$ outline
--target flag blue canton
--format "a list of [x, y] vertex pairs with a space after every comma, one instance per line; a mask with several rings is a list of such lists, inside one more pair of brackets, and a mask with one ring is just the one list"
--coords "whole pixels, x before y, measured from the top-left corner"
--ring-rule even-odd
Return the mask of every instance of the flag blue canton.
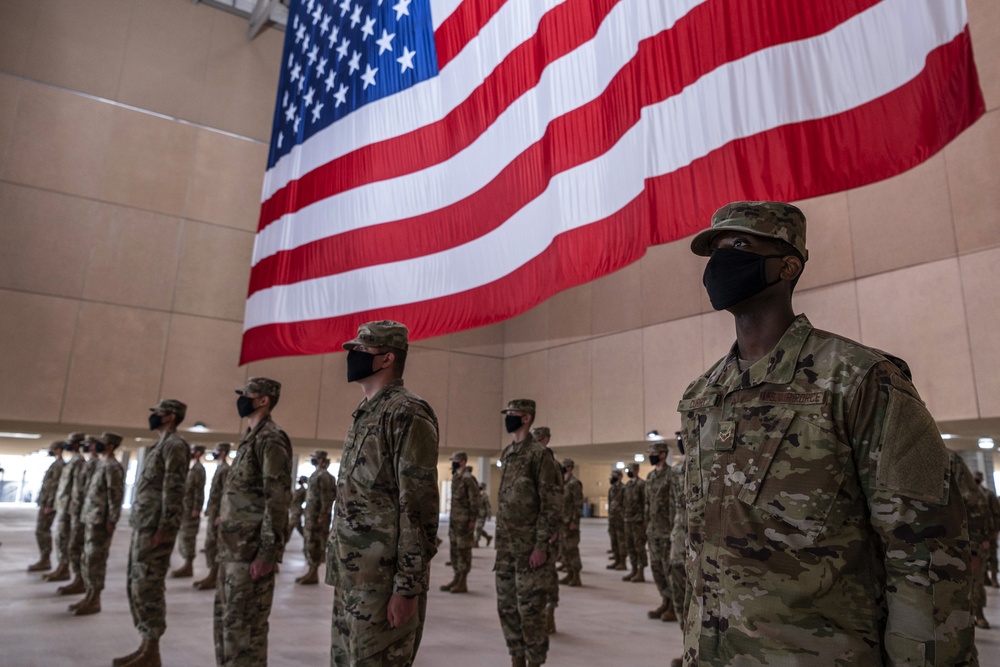
[[305, 142], [314, 134], [366, 104], [401, 91], [438, 74], [438, 70], [429, 0], [291, 0], [268, 162], [268, 170], [296, 145]]

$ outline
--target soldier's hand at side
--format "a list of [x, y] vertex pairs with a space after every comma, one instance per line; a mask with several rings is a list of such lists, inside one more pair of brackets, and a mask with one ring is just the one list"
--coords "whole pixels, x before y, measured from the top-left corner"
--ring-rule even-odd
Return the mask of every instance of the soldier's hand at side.
[[545, 564], [547, 560], [547, 556], [546, 552], [537, 549], [533, 549], [529, 557], [529, 567], [532, 569], [537, 569]]
[[197, 518], [199, 515], [199, 511], [195, 509], [191, 511], [191, 517], [193, 518]]
[[418, 598], [416, 596], [408, 598], [393, 592], [387, 607], [387, 619], [391, 627], [395, 628], [399, 627], [408, 621], [413, 615], [417, 609]]
[[575, 531], [577, 528], [578, 527], [576, 523], [570, 523], [568, 527], [570, 531]]
[[106, 523], [106, 531], [109, 535], [110, 534], [114, 531], [115, 527], [115, 523], [109, 521], [109, 522]]
[[265, 562], [255, 559], [250, 563], [249, 569], [249, 573], [252, 579], [256, 580], [269, 574], [274, 570], [274, 562]]
[[164, 543], [168, 542], [168, 535], [165, 531], [161, 530], [157, 530], [153, 535], [150, 540], [150, 544], [151, 548], [155, 548]]
[[49, 515], [57, 511], [53, 508], [47, 507], [43, 509], [43, 514], [45, 515]]
[[221, 517], [216, 517], [214, 521], [214, 526], [219, 526], [221, 519]]

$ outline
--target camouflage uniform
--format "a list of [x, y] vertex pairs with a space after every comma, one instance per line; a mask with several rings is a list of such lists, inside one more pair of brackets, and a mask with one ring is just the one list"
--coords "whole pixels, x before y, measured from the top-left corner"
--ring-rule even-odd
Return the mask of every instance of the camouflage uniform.
[[325, 561], [325, 549], [329, 534], [332, 509], [337, 496], [336, 479], [324, 468], [318, 467], [309, 478], [307, 489], [304, 515], [305, 519], [305, 555], [307, 563], [311, 566], [317, 566]]
[[206, 563], [210, 570], [216, 568], [218, 564], [218, 528], [216, 521], [220, 515], [221, 505], [226, 483], [230, 470], [227, 451], [217, 465], [212, 481], [205, 513], [206, 519], [206, 533], [204, 547]]
[[[565, 583], [571, 583], [579, 578], [582, 567], [579, 547], [580, 541], [580, 521], [582, 516], [583, 500], [582, 482], [577, 478], [571, 475], [568, 480], [564, 480], [563, 491], [562, 522], [560, 533], [560, 541], [563, 559], [568, 572]], [[564, 466], [574, 463], [568, 459], [562, 462]]]
[[483, 537], [487, 537], [487, 547], [492, 537], [485, 532], [485, 524], [492, 515], [492, 510], [489, 495], [486, 490], [481, 488], [480, 493], [481, 500], [477, 515], [476, 523], [474, 531], [474, 543], [478, 546], [479, 540]]
[[[205, 501], [206, 472], [204, 466], [200, 461], [196, 461], [189, 469], [186, 477], [183, 495], [182, 518], [179, 534], [178, 549], [181, 556], [188, 562], [193, 561], [197, 554], [196, 542], [201, 520], [201, 514]], [[197, 510], [197, 516], [191, 515]]]
[[1000, 531], [1000, 500], [994, 492], [987, 487], [982, 487], [985, 493], [993, 516], [994, 529], [990, 539], [990, 546], [988, 549], [986, 572], [990, 577], [993, 587], [1000, 587], [1000, 583], [997, 579], [998, 563], [997, 555], [998, 543], [998, 531]]
[[61, 446], [44, 476], [37, 503], [39, 510], [37, 518], [35, 534], [40, 554], [39, 563], [48, 563], [51, 557], [52, 547], [52, 533], [51, 528], [56, 516], [56, 503], [57, 491], [61, 475], [65, 462], [61, 455]]
[[[396, 380], [391, 381], [370, 399], [363, 400], [353, 414], [353, 423], [346, 436], [337, 491], [334, 518], [327, 549], [326, 583], [335, 586], [332, 626], [331, 666], [410, 665], [419, 647], [425, 615], [430, 562], [436, 551], [439, 494], [437, 485], [438, 421], [431, 407]], [[406, 623], [392, 629], [387, 622], [387, 606], [393, 594], [418, 598], [418, 611]]]
[[71, 459], [63, 466], [60, 476], [56, 498], [56, 522], [58, 529], [56, 544], [57, 548], [57, 555], [60, 568], [71, 566], [72, 551], [73, 500], [78, 486], [82, 477], [86, 463], [82, 454], [78, 451], [73, 453]]
[[673, 514], [667, 577], [669, 593], [672, 605], [683, 630], [688, 611], [686, 605], [689, 598], [685, 567], [687, 535], [687, 513], [684, 489], [685, 464], [683, 460], [669, 469], [671, 476], [671, 507]]
[[[267, 415], [245, 434], [238, 446], [226, 483], [220, 508], [220, 521], [217, 539], [219, 569], [214, 608], [214, 636], [217, 665], [228, 667], [266, 665], [270, 613], [273, 599], [275, 575], [273, 571], [255, 580], [249, 575], [252, 561], [272, 564], [281, 562], [287, 533], [288, 504], [291, 494], [292, 472], [291, 464], [292, 446], [286, 433]], [[265, 378], [251, 378], [242, 392], [276, 396], [280, 393], [280, 384]]]
[[82, 575], [88, 594], [98, 593], [104, 589], [107, 560], [114, 531], [120, 516], [124, 493], [124, 469], [112, 452], [106, 457], [101, 457], [97, 467], [89, 482], [82, 508], [82, 520], [85, 525], [85, 545], [82, 561]]
[[473, 523], [479, 510], [480, 502], [479, 486], [467, 467], [462, 473], [453, 474], [451, 505], [449, 525], [450, 560], [456, 576], [467, 574], [471, 570], [472, 551], [474, 540], [474, 531], [468, 524]]
[[[550, 539], [558, 533], [561, 521], [561, 489], [562, 475], [551, 451], [530, 437], [521, 442], [513, 442], [504, 449], [501, 455], [502, 466], [496, 520], [496, 562], [495, 566], [498, 613], [509, 652], [514, 657], [525, 657], [530, 663], [545, 664], [549, 642], [544, 616], [550, 583], [555, 578]], [[534, 401], [519, 399], [508, 403], [508, 409], [534, 413]], [[528, 558], [534, 549], [547, 554], [546, 562], [538, 569], [531, 569]]]
[[968, 608], [981, 626], [985, 628], [989, 627], [983, 615], [983, 608], [986, 602], [985, 583], [985, 572], [987, 564], [984, 558], [983, 543], [987, 541], [994, 523], [986, 495], [957, 452], [950, 452], [953, 486], [959, 490], [966, 510], [967, 524], [971, 555], [971, 567], [973, 575], [973, 581]]
[[[141, 636], [147, 640], [158, 640], [166, 630], [165, 578], [177, 533], [181, 524], [182, 500], [190, 453], [188, 443], [174, 431], [167, 431], [145, 453], [142, 469], [137, 476], [130, 518], [132, 531], [128, 563], [127, 593], [133, 621]], [[167, 539], [155, 547], [151, 546], [151, 540], [157, 531], [165, 532]]]
[[632, 575], [626, 578], [642, 576], [643, 571], [647, 564], [646, 537], [647, 518], [646, 513], [646, 482], [637, 475], [625, 485], [623, 496], [623, 517], [625, 528], [627, 553], [632, 566]]
[[291, 538], [292, 533], [297, 530], [305, 539], [303, 523], [304, 504], [307, 496], [307, 487], [300, 485], [293, 491], [290, 503], [288, 525], [288, 532], [286, 542]]
[[797, 317], [769, 355], [742, 369], [736, 348], [689, 387], [679, 405], [684, 421], [688, 514], [690, 606], [685, 632], [685, 665], [738, 665], [753, 664], [870, 666], [896, 664], [964, 665], [970, 662], [972, 635], [968, 606], [970, 579], [966, 513], [959, 493], [949, 493], [949, 459], [935, 425], [911, 383], [890, 360], [877, 351], [813, 328], [804, 316]]
[[[668, 577], [669, 563], [673, 525], [673, 475], [668, 465], [661, 470], [654, 468], [647, 477], [645, 488], [647, 527], [646, 534], [651, 572], [662, 601], [660, 609], [663, 613], [672, 607]], [[660, 455], [667, 456], [665, 451]]]
[[608, 494], [608, 530], [610, 537], [612, 554], [614, 561], [609, 568], [614, 570], [614, 566], [619, 566], [624, 569], [627, 556], [627, 544], [625, 534], [625, 529], [623, 509], [625, 484], [620, 481], [609, 485]]
[[70, 565], [82, 583], [82, 571], [81, 566], [85, 542], [85, 535], [86, 525], [82, 518], [83, 506], [89, 484], [100, 462], [100, 458], [94, 451], [95, 438], [88, 436], [90, 456], [82, 468], [71, 499], [71, 526], [70, 549]]

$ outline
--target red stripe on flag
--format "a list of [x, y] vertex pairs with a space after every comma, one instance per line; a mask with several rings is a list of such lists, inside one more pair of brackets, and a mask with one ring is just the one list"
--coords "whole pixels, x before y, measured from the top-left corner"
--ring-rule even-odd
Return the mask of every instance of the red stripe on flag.
[[[543, 137], [506, 166], [495, 179], [474, 194], [444, 208], [379, 226], [379, 234], [387, 241], [371, 244], [371, 228], [359, 229], [319, 240], [263, 258], [251, 271], [249, 294], [273, 286], [434, 253], [471, 241], [493, 230], [545, 190], [553, 176], [597, 157], [612, 147], [639, 119], [642, 108], [666, 99], [721, 65], [772, 46], [821, 34], [873, 4], [876, 0], [854, 0], [807, 22], [768, 22], [726, 43], [727, 52], [721, 52], [711, 40], [700, 39], [707, 29], [725, 16], [733, 20], [759, 21], [757, 14], [744, 6], [746, 17], [734, 16], [729, 3], [705, 4], [686, 16], [672, 29], [640, 43], [636, 57], [624, 66], [598, 99], [550, 122]], [[363, 149], [335, 162], [337, 173], [351, 173], [363, 178], [369, 158], [393, 162], [386, 157], [372, 158]], [[691, 54], [668, 74], [652, 81], [647, 73], [672, 62], [671, 53]], [[783, 17], [801, 0], [771, 0], [788, 6], [772, 8]], [[421, 149], [410, 146], [398, 148], [419, 155]], [[309, 181], [319, 172], [330, 172], [325, 166], [302, 180]]]
[[[922, 75], [881, 99], [830, 118], [790, 125], [734, 142], [679, 171], [648, 180], [645, 192], [609, 218], [558, 236], [547, 250], [510, 274], [487, 285], [445, 297], [331, 318], [256, 327], [244, 333], [241, 364], [281, 355], [327, 353], [332, 343], [352, 339], [359, 323], [388, 317], [408, 324], [412, 341], [485, 325], [518, 315], [558, 292], [622, 268], [640, 258], [648, 245], [676, 240], [700, 230], [716, 206], [737, 199], [772, 198], [793, 201], [890, 177], [927, 159], [985, 112], [967, 31], [930, 54]], [[764, 164], [767, 169], [733, 169], [738, 164]], [[931, 103], [941, 111], [936, 116], [922, 112]], [[873, 162], [871, 146], [875, 143], [883, 147]], [[828, 151], [816, 151], [816, 146], [830, 146]]]
[[434, 33], [435, 45], [439, 70], [443, 68], [474, 39], [508, 0], [464, 0], [439, 26]]

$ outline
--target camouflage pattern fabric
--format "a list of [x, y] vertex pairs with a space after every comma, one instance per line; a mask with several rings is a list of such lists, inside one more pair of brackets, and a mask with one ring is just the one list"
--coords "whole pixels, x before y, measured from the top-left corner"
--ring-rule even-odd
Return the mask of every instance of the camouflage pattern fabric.
[[671, 476], [671, 506], [673, 514], [667, 577], [670, 598], [682, 629], [683, 630], [688, 610], [686, 605], [689, 598], [685, 562], [687, 550], [687, 515], [685, 495], [685, 463], [682, 461], [669, 468]]
[[325, 561], [325, 550], [330, 528], [332, 508], [336, 497], [336, 480], [325, 468], [317, 468], [310, 477], [307, 489], [304, 514], [305, 522], [305, 555], [307, 563], [311, 566], [317, 566]]
[[610, 538], [612, 554], [616, 561], [624, 563], [627, 557], [627, 544], [626, 540], [623, 509], [624, 495], [624, 483], [609, 484], [608, 497], [608, 530]]
[[[156, 444], [147, 449], [135, 483], [130, 519], [133, 530], [129, 552], [127, 593], [134, 623], [141, 636], [147, 639], [158, 639], [166, 629], [165, 579], [181, 519], [182, 497], [190, 454], [188, 443], [174, 431], [163, 433]], [[158, 530], [168, 538], [155, 547], [151, 547], [151, 539]]]
[[643, 569], [647, 564], [646, 531], [646, 522], [645, 481], [637, 476], [625, 485], [623, 496], [623, 516], [625, 532], [626, 551], [633, 569]]
[[[556, 533], [556, 539], [551, 545], [550, 558], [552, 562], [552, 568], [545, 568], [549, 574], [549, 578], [545, 582], [547, 597], [546, 608], [557, 609], [560, 601], [559, 576], [556, 566], [562, 556], [562, 514], [565, 507], [565, 482], [561, 472], [558, 476], [559, 487], [558, 492], [558, 527]], [[545, 446], [546, 451], [551, 455], [556, 469], [560, 471], [560, 464], [554, 453], [549, 447]], [[534, 429], [532, 433], [534, 438]]]
[[275, 577], [274, 571], [255, 580], [250, 575], [248, 562], [223, 561], [219, 563], [218, 580], [213, 611], [213, 633], [217, 667], [266, 667], [267, 661], [269, 618], [273, 600]]
[[580, 536], [580, 521], [582, 516], [583, 500], [582, 482], [572, 475], [564, 484], [562, 522], [560, 536], [560, 542], [562, 550], [563, 562], [571, 573], [582, 571], [582, 563], [579, 550]]
[[481, 500], [474, 531], [474, 542], [477, 543], [482, 537], [486, 537], [485, 526], [486, 523], [492, 515], [492, 509], [488, 493], [484, 491], [480, 491]]
[[85, 524], [81, 517], [81, 513], [89, 484], [100, 461], [97, 453], [91, 454], [90, 459], [86, 461], [75, 484], [71, 500], [71, 527], [69, 557], [70, 566], [76, 574], [81, 576], [81, 565], [85, 542]]
[[994, 585], [997, 585], [997, 578], [998, 562], [997, 558], [998, 536], [998, 531], [1000, 531], [1000, 500], [994, 492], [989, 488], [983, 487], [983, 491], [987, 498], [993, 519], [994, 530], [990, 538], [990, 546], [988, 549], [986, 571], [990, 574]]
[[56, 516], [55, 508], [57, 492], [61, 474], [65, 464], [61, 454], [57, 454], [54, 458], [53, 462], [46, 471], [37, 501], [39, 509], [36, 525], [35, 535], [42, 561], [47, 561], [51, 558], [52, 546], [52, 533], [51, 528]]
[[645, 488], [647, 527], [646, 531], [649, 562], [654, 581], [663, 601], [668, 603], [671, 599], [668, 578], [669, 564], [674, 511], [672, 493], [672, 474], [669, 466], [662, 469], [655, 469], [647, 476]]
[[57, 488], [56, 501], [55, 505], [57, 512], [56, 517], [57, 533], [56, 544], [58, 561], [69, 565], [71, 557], [72, 511], [72, 498], [86, 462], [80, 452], [75, 452], [67, 463], [63, 466]]
[[326, 583], [336, 586], [332, 625], [331, 665], [366, 664], [364, 660], [378, 660], [395, 645], [407, 646], [411, 633], [414, 656], [423, 626], [423, 614], [417, 614], [398, 629], [387, 626], [385, 606], [393, 593], [419, 597], [423, 607], [429, 579], [430, 560], [436, 552], [439, 494], [437, 481], [438, 421], [430, 405], [404, 387], [401, 378], [391, 381], [370, 399], [363, 400], [353, 414], [353, 423], [346, 436], [334, 508], [334, 518], [327, 549]]
[[[562, 495], [562, 476], [551, 451], [529, 437], [524, 441], [511, 443], [502, 452], [495, 541], [497, 552], [495, 568], [498, 612], [509, 653], [513, 656], [524, 656], [531, 662], [544, 663], [548, 648], [548, 637], [544, 615], [549, 592], [556, 578], [550, 539], [557, 534], [561, 523]], [[545, 564], [534, 571], [527, 563], [533, 549], [548, 554]]]
[[813, 328], [804, 316], [798, 316], [769, 355], [741, 371], [736, 348], [689, 387], [678, 407], [683, 416], [688, 514], [690, 605], [685, 637], [684, 665], [822, 665], [859, 667], [902, 664], [969, 665], [973, 638], [968, 604], [971, 579], [966, 513], [960, 493], [949, 493], [951, 475], [948, 456], [934, 422], [912, 384], [894, 364], [875, 350]]
[[[204, 465], [198, 460], [189, 469], [186, 477], [183, 498], [182, 518], [178, 540], [178, 549], [181, 556], [186, 560], [195, 560], [197, 553], [196, 542], [201, 520], [201, 514], [204, 504], [204, 491], [206, 483], [206, 474]], [[190, 515], [194, 510], [198, 510], [198, 515], [194, 517]]]
[[290, 539], [293, 532], [297, 530], [301, 536], [305, 536], [303, 524], [303, 506], [306, 501], [307, 492], [307, 488], [300, 486], [293, 491], [289, 507], [289, 513], [288, 528], [286, 540]]
[[223, 459], [217, 465], [212, 481], [208, 501], [205, 512], [206, 516], [206, 534], [204, 546], [207, 566], [211, 568], [217, 564], [218, 548], [218, 526], [216, 526], [216, 520], [219, 516], [225, 485], [230, 469], [227, 459]]
[[968, 608], [973, 615], [981, 615], [986, 602], [985, 581], [986, 564], [983, 558], [983, 544], [987, 541], [993, 526], [993, 521], [987, 497], [957, 452], [949, 452], [953, 487], [958, 489], [966, 509], [967, 523], [971, 555], [970, 563], [973, 576], [973, 583]]
[[455, 574], [464, 574], [470, 572], [474, 539], [474, 523], [480, 507], [480, 494], [479, 485], [467, 467], [463, 472], [453, 475], [451, 505], [449, 525], [450, 558]]
[[88, 591], [101, 592], [105, 586], [106, 565], [113, 534], [120, 517], [125, 485], [123, 468], [119, 461], [111, 454], [106, 458], [101, 458], [89, 482], [82, 509], [82, 521], [85, 526], [85, 547], [83, 552], [81, 572], [84, 583]]

